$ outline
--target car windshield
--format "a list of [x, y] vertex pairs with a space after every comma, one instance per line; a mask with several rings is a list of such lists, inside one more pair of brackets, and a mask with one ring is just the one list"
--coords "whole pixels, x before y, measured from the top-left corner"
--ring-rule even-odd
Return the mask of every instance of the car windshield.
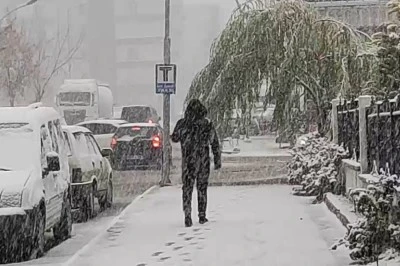
[[128, 137], [138, 137], [138, 136], [150, 138], [155, 135], [157, 134], [157, 132], [156, 128], [152, 127], [144, 127], [134, 126], [132, 127], [122, 127], [117, 130], [116, 134], [117, 138]]
[[87, 124], [82, 124], [80, 125], [90, 130], [93, 134], [94, 135], [98, 135], [113, 134], [116, 132], [117, 128], [117, 127], [111, 124], [101, 123], [91, 123]]
[[64, 92], [59, 94], [59, 105], [62, 106], [89, 106], [91, 103], [91, 94], [88, 92]]
[[0, 154], [0, 171], [13, 170], [25, 170], [30, 169], [34, 166], [35, 162], [35, 158], [39, 158], [40, 150], [40, 146], [36, 147], [37, 142], [34, 139], [34, 134], [28, 123], [0, 123], [0, 141], [1, 145]]
[[150, 118], [150, 111], [148, 107], [145, 107], [137, 106], [135, 107], [124, 107], [122, 111], [121, 119], [122, 119], [131, 123], [147, 123]]

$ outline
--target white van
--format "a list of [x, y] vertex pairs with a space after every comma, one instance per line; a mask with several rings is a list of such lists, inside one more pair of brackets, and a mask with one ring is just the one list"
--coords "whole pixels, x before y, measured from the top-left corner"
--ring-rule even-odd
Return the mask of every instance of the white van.
[[[61, 128], [61, 117], [55, 109], [43, 106], [39, 103], [24, 107], [12, 107], [0, 108], [0, 223], [1, 227], [0, 242], [0, 251], [1, 249], [0, 263], [6, 263], [41, 256], [44, 252], [45, 239], [43, 233], [52, 229], [56, 240], [64, 240], [70, 237], [72, 228], [70, 182], [68, 160], [64, 137]], [[15, 254], [22, 254], [21, 258]]]

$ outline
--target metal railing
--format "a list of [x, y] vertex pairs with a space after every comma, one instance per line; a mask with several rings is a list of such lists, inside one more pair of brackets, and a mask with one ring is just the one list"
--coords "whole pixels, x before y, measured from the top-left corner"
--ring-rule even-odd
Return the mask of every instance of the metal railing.
[[342, 145], [348, 151], [350, 155], [354, 160], [359, 161], [360, 156], [359, 133], [359, 110], [358, 99], [349, 101], [345, 101], [338, 105], [337, 109], [338, 115], [338, 143]]
[[392, 174], [400, 174], [400, 101], [398, 95], [395, 99], [372, 102], [366, 113], [367, 125], [368, 164], [368, 170], [371, 172], [379, 172], [380, 169], [388, 170]]

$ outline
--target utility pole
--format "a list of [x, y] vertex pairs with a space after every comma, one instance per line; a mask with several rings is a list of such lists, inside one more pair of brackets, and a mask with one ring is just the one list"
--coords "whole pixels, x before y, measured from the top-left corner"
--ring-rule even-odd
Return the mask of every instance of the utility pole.
[[[160, 186], [167, 186], [172, 184], [170, 177], [170, 160], [172, 156], [170, 156], [171, 152], [170, 139], [170, 93], [163, 93], [163, 127], [164, 131], [163, 152], [163, 159], [162, 178], [160, 182]], [[170, 0], [165, 0], [165, 27], [164, 50], [164, 64], [169, 65], [171, 62], [171, 50], [170, 27]]]

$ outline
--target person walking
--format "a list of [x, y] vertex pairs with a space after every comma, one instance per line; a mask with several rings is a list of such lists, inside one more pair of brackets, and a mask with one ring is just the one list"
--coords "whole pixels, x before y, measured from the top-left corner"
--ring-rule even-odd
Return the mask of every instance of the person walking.
[[193, 225], [191, 213], [191, 204], [194, 185], [196, 183], [198, 199], [198, 215], [200, 225], [209, 221], [206, 217], [207, 201], [207, 193], [210, 171], [210, 145], [212, 150], [214, 159], [214, 166], [216, 170], [221, 169], [221, 150], [219, 140], [215, 129], [212, 123], [206, 118], [207, 111], [204, 105], [199, 100], [195, 99], [190, 101], [187, 107], [183, 118], [178, 121], [171, 136], [171, 140], [176, 143], [180, 142], [182, 155], [182, 181], [183, 185], [182, 190], [183, 209], [185, 217], [185, 226], [189, 227]]

